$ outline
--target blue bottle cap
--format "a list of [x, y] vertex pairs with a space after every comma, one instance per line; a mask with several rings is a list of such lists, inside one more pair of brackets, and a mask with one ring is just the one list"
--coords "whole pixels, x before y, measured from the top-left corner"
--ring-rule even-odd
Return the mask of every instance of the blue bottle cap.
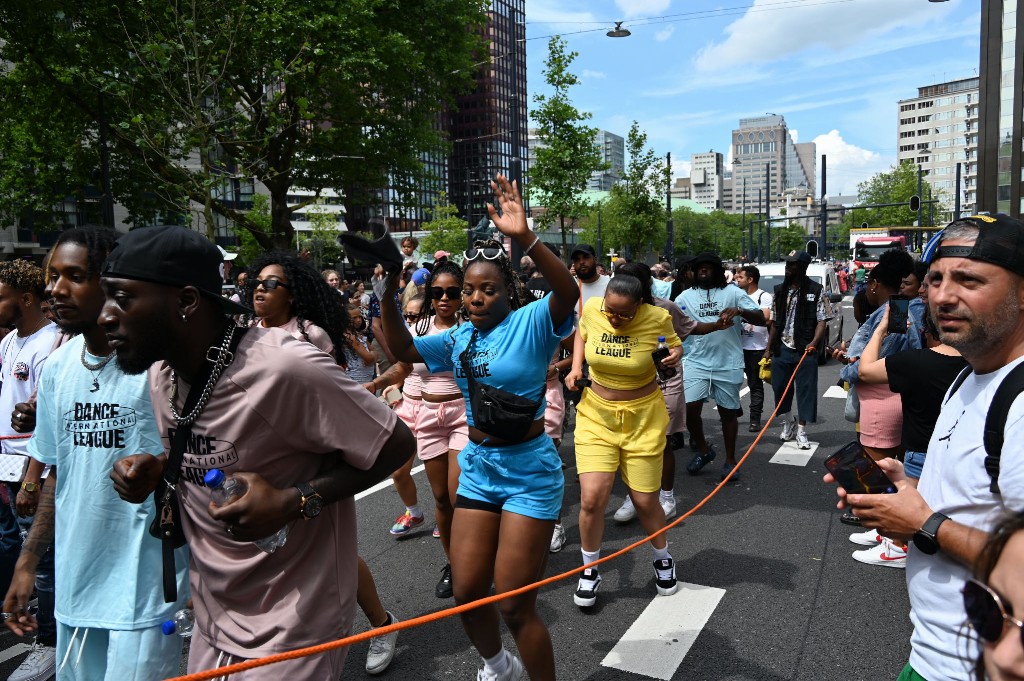
[[164, 622], [161, 626], [162, 631], [164, 635], [172, 635], [176, 633], [176, 625], [173, 620], [169, 620]]
[[665, 342], [666, 338], [663, 336], [659, 336], [658, 338], [658, 342], [660, 343]]
[[204, 477], [204, 482], [208, 487], [215, 488], [222, 486], [225, 478], [225, 475], [222, 470], [214, 468], [208, 471]]

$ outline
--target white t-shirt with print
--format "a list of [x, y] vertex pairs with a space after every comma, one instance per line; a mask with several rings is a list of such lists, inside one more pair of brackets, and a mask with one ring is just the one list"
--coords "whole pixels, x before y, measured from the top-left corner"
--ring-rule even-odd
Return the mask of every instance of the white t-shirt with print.
[[[982, 376], [971, 374], [943, 406], [931, 438], [918, 490], [933, 511], [943, 513], [958, 523], [987, 531], [1008, 511], [1024, 511], [1024, 441], [1024, 398], [1019, 397], [1010, 409], [1005, 426], [1005, 443], [1001, 451], [999, 481], [1000, 496], [989, 492], [991, 479], [984, 466], [985, 452], [982, 435], [989, 406], [1000, 382], [1024, 357], [999, 370]], [[911, 606], [911, 619], [914, 625], [910, 665], [928, 681], [959, 681], [969, 677], [967, 669], [978, 657], [978, 648], [965, 633], [965, 615], [960, 592], [971, 570], [940, 551], [933, 556], [920, 552], [910, 543], [906, 573]]]

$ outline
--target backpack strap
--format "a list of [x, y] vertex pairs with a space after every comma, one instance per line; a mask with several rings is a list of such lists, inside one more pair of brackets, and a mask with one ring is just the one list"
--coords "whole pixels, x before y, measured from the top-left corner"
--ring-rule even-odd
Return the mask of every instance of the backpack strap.
[[1001, 451], [1004, 443], [1006, 420], [1010, 409], [1016, 399], [1024, 390], [1024, 362], [1016, 366], [1002, 381], [997, 389], [990, 406], [985, 425], [984, 434], [984, 442], [986, 453], [984, 465], [991, 479], [990, 491], [995, 494], [1000, 494], [998, 483]]
[[965, 381], [973, 372], [972, 366], [968, 365], [960, 372], [951, 385], [946, 398], [944, 404], [948, 402]]

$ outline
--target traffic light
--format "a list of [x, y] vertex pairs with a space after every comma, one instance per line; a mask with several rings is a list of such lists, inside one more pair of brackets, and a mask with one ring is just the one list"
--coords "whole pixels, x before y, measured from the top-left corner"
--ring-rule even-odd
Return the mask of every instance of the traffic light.
[[914, 195], [910, 197], [908, 203], [909, 209], [914, 212], [919, 211], [921, 206], [921, 199], [919, 195]]
[[814, 239], [811, 239], [806, 242], [805, 248], [806, 252], [810, 255], [812, 259], [818, 257], [819, 253], [819, 246], [818, 241]]

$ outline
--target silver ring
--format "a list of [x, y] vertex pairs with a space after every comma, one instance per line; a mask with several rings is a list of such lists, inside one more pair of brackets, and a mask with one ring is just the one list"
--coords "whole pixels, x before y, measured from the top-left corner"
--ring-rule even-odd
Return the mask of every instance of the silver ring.
[[234, 530], [232, 526], [230, 525], [229, 524], [226, 528], [227, 533], [232, 535], [234, 534]]
[[5, 622], [15, 618], [16, 614], [17, 613], [13, 613], [3, 612], [4, 613], [0, 613], [0, 615]]

